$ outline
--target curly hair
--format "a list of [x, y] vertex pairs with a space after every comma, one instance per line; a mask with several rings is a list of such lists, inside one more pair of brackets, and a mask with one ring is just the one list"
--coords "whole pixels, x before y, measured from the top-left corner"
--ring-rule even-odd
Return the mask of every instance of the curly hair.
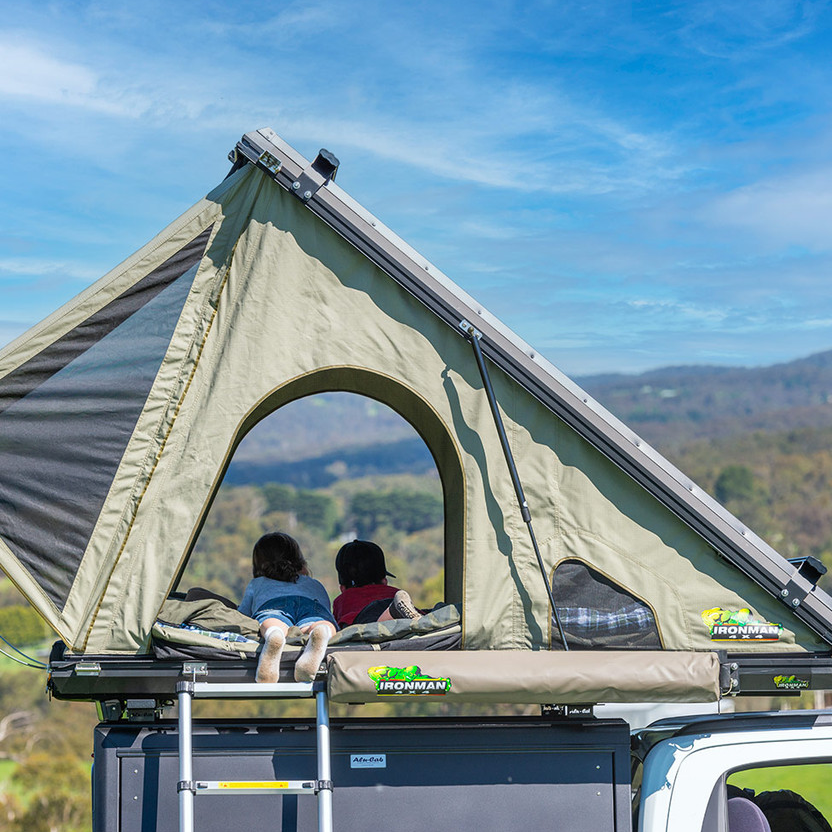
[[307, 564], [297, 541], [289, 535], [281, 532], [274, 532], [263, 535], [254, 546], [252, 557], [252, 569], [254, 577], [266, 577], [274, 580], [295, 583]]

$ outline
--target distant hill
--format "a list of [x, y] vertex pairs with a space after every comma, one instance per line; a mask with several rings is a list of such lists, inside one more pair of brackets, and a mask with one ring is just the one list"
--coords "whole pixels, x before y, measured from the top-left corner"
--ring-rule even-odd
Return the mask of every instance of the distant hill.
[[832, 426], [832, 350], [791, 362], [760, 368], [731, 368], [704, 366], [667, 367], [636, 375], [608, 374], [576, 379], [577, 383], [633, 430], [660, 450], [669, 451], [695, 440], [724, 438], [755, 431], [768, 433], [807, 428], [823, 428]]
[[416, 438], [416, 432], [403, 418], [386, 406], [366, 397], [347, 393], [326, 393], [297, 400], [285, 406], [260, 422], [245, 438], [235, 453], [234, 461], [250, 463], [283, 463], [320, 457], [347, 448], [352, 449]]
[[[682, 447], [700, 440], [719, 440], [753, 432], [774, 433], [804, 429], [832, 428], [832, 350], [791, 362], [760, 368], [732, 368], [705, 366], [668, 367], [636, 375], [608, 374], [574, 379], [587, 392], [660, 451], [676, 459]], [[226, 477], [227, 484], [258, 484], [275, 481], [306, 488], [323, 487], [336, 480], [376, 474], [421, 473], [434, 469], [432, 458], [413, 428], [394, 411], [368, 398], [346, 393], [330, 393], [295, 401], [259, 423], [241, 443]]]
[[435, 463], [424, 442], [419, 437], [387, 442], [383, 441], [369, 446], [354, 446], [332, 450], [317, 456], [285, 461], [264, 459], [260, 461], [234, 460], [222, 482], [226, 485], [261, 485], [267, 483], [279, 483], [307, 489], [324, 488], [339, 480], [353, 479], [382, 474], [424, 474], [436, 472]]

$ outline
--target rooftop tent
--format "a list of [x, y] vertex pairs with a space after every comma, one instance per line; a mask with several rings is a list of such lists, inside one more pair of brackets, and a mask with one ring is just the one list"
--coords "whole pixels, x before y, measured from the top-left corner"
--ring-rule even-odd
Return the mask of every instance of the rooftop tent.
[[0, 353], [0, 565], [72, 650], [81, 653], [143, 653], [157, 612], [176, 582], [235, 448], [247, 431], [268, 413], [297, 398], [333, 389], [364, 394], [391, 406], [413, 424], [435, 456], [445, 498], [446, 601], [462, 604], [465, 649], [545, 649], [558, 646], [549, 598], [522, 518], [471, 342], [463, 330], [474, 326], [533, 519], [541, 555], [564, 627], [573, 645], [707, 651], [727, 644], [712, 637], [739, 638], [743, 652], [828, 651], [832, 636], [832, 599], [814, 586], [814, 577], [772, 550], [330, 181], [337, 162], [324, 151], [311, 165], [268, 129], [245, 135], [232, 154], [234, 166], [223, 183], [127, 261]]

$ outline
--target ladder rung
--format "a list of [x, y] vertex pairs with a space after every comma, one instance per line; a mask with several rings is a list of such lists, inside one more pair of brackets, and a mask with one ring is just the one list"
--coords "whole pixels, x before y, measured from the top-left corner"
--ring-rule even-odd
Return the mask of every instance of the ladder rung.
[[312, 682], [258, 683], [230, 683], [197, 682], [193, 683], [193, 697], [198, 698], [267, 698], [290, 697], [312, 697], [314, 693]]
[[282, 794], [315, 794], [316, 780], [295, 780], [293, 781], [195, 781], [195, 795], [210, 794], [259, 794], [280, 792]]

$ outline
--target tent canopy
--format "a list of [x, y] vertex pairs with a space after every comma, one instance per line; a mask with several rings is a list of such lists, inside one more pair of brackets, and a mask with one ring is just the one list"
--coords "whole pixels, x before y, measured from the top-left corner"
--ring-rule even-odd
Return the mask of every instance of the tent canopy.
[[223, 183], [128, 260], [0, 353], [0, 565], [73, 651], [144, 653], [157, 612], [177, 580], [236, 446], [256, 422], [290, 401], [324, 391], [349, 391], [376, 398], [404, 416], [423, 437], [437, 464], [444, 492], [446, 600], [463, 605], [463, 646], [468, 649], [546, 649], [557, 644], [549, 600], [517, 503], [464, 322], [477, 327], [509, 442], [533, 515], [543, 561], [561, 614], [576, 645], [707, 651], [730, 643], [746, 652], [827, 651], [832, 640], [832, 600], [805, 573], [776, 553], [338, 188], [330, 179], [336, 162], [326, 153], [310, 164], [268, 129], [245, 135], [234, 152], [234, 167]]

